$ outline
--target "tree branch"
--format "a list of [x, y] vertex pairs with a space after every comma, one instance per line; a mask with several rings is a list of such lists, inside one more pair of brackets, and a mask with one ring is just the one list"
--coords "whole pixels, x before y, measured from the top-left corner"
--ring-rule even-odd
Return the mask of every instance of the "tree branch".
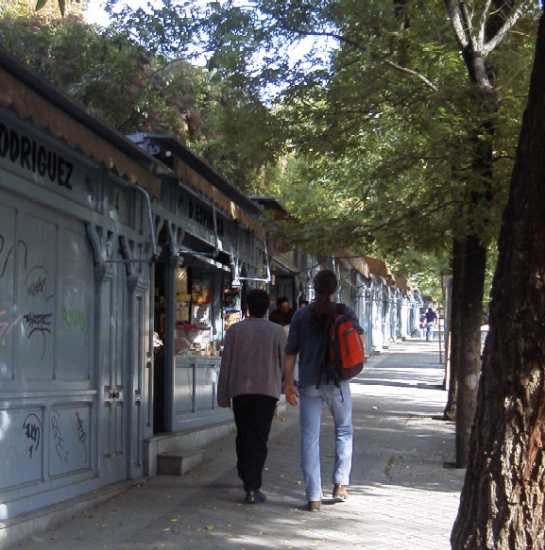
[[467, 4], [464, 0], [460, 0], [459, 3], [462, 23], [465, 29], [465, 33], [470, 45], [474, 51], [478, 51], [482, 48], [479, 47], [478, 40], [476, 37], [474, 32], [473, 21], [472, 22], [473, 16], [469, 12]]
[[426, 77], [417, 71], [400, 65], [392, 61], [387, 59], [388, 60], [384, 60], [385, 63], [395, 69], [401, 72], [415, 77], [422, 81], [425, 85], [431, 89], [436, 92], [438, 91], [438, 87]]
[[[306, 31], [302, 29], [291, 28], [283, 27], [288, 31], [293, 32], [302, 36], [326, 37], [333, 38], [340, 42], [347, 44], [361, 52], [368, 53], [367, 48], [356, 41], [333, 32], [325, 31]], [[400, 65], [390, 60], [387, 59], [383, 62], [401, 72], [417, 78], [425, 84], [425, 85], [437, 93], [438, 87], [426, 77], [417, 71]]]
[[328, 31], [308, 31], [301, 29], [290, 27], [284, 26], [284, 30], [303, 36], [318, 37], [326, 37], [335, 39], [340, 42], [343, 42], [362, 52], [367, 53], [368, 49], [363, 45], [356, 41], [347, 37], [334, 32]]
[[469, 44], [469, 39], [468, 37], [462, 21], [462, 16], [460, 8], [456, 0], [445, 0], [445, 4], [447, 12], [452, 24], [457, 39], [459, 44], [462, 49], [466, 48]]
[[484, 45], [483, 43], [482, 54], [485, 58], [489, 54], [500, 44], [507, 34], [514, 26], [528, 7], [532, 4], [532, 0], [524, 0], [519, 6], [519, 7], [512, 12], [510, 16], [507, 17], [504, 23], [495, 34], [494, 36], [490, 38]]
[[479, 19], [479, 29], [478, 33], [479, 51], [483, 49], [485, 42], [485, 37], [486, 27], [488, 16], [492, 2], [492, 0], [486, 0], [485, 7], [484, 5], [483, 10]]

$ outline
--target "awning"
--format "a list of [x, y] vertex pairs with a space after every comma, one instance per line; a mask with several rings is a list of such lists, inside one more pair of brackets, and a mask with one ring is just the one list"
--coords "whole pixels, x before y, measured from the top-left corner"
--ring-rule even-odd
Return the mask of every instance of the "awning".
[[397, 274], [399, 275], [395, 275], [395, 283], [396, 287], [403, 291], [408, 292], [410, 291], [410, 286], [409, 286], [407, 278], [403, 275]]
[[349, 269], [352, 268], [365, 277], [369, 278], [370, 274], [369, 267], [364, 257], [356, 256], [348, 250], [344, 249], [336, 253], [334, 257], [340, 258], [341, 262]]
[[384, 261], [373, 258], [368, 256], [364, 256], [364, 260], [368, 265], [370, 273], [375, 276], [383, 278], [387, 283], [392, 285], [395, 284], [395, 279], [392, 273]]
[[212, 203], [229, 217], [240, 222], [255, 233], [261, 240], [265, 240], [265, 231], [263, 225], [244, 211], [237, 203], [230, 199], [218, 189], [212, 185], [200, 174], [194, 169], [180, 159], [176, 158], [174, 164], [174, 170], [176, 175], [183, 183], [188, 185], [208, 198]]

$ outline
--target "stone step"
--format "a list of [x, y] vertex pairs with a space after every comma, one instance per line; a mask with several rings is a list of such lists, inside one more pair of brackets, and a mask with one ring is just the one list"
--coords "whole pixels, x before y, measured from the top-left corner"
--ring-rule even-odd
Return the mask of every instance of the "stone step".
[[200, 452], [214, 442], [227, 436], [233, 432], [235, 428], [234, 422], [231, 420], [204, 426], [187, 427], [188, 429], [181, 431], [169, 433], [156, 434], [145, 442], [144, 467], [144, 471], [146, 475], [151, 477], [158, 474], [157, 462], [159, 456], [167, 455], [174, 456], [188, 456]]
[[157, 475], [169, 475], [180, 476], [184, 475], [201, 464], [202, 464], [204, 457], [204, 451], [198, 451], [190, 454], [160, 454], [157, 458]]

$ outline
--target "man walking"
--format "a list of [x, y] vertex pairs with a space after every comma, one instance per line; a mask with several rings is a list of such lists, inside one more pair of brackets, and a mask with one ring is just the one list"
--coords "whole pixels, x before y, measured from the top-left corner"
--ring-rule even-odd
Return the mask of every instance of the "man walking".
[[269, 314], [269, 320], [282, 326], [289, 326], [293, 313], [291, 309], [289, 301], [286, 297], [281, 297], [277, 299], [276, 305], [276, 309]]
[[[345, 381], [339, 382], [329, 379], [325, 365], [328, 350], [329, 328], [337, 312], [342, 308], [342, 314], [351, 318], [361, 336], [363, 333], [356, 316], [348, 307], [330, 302], [337, 288], [337, 278], [331, 270], [322, 270], [315, 276], [314, 283], [316, 298], [309, 306], [297, 311], [292, 319], [286, 351], [285, 374], [285, 392], [288, 403], [296, 406], [300, 397], [300, 432], [301, 462], [309, 511], [320, 511], [322, 492], [319, 439], [320, 440], [321, 409], [325, 403], [333, 416], [335, 427], [335, 463], [333, 475], [333, 498], [337, 501], [345, 501], [348, 497], [348, 487], [351, 468], [353, 431], [352, 426], [352, 402], [349, 382]], [[295, 387], [293, 376], [294, 367], [297, 355], [299, 356], [299, 390]]]
[[281, 326], [264, 319], [269, 306], [269, 295], [263, 290], [256, 289], [249, 292], [247, 299], [249, 317], [233, 326], [227, 331], [222, 358], [218, 386], [218, 406], [228, 407], [232, 404], [237, 430], [236, 445], [238, 474], [242, 481], [246, 495], [244, 502], [248, 504], [254, 504], [266, 501], [265, 495], [261, 492], [262, 474], [267, 455], [267, 443], [277, 402], [282, 390], [282, 369], [286, 339], [285, 332]]
[[437, 315], [431, 306], [430, 306], [426, 312], [425, 315], [426, 341], [430, 341], [434, 326], [435, 322], [437, 319]]

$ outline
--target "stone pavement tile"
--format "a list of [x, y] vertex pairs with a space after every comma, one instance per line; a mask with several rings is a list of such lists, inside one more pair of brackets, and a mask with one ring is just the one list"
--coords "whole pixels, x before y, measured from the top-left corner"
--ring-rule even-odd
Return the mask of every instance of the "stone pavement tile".
[[[364, 375], [352, 384], [354, 409], [355, 443], [351, 492], [352, 498], [346, 503], [322, 506], [322, 513], [310, 514], [302, 510], [304, 495], [299, 466], [297, 411], [291, 410], [287, 418], [276, 422], [270, 444], [268, 465], [263, 484], [270, 501], [261, 506], [242, 506], [240, 484], [236, 476], [233, 438], [227, 438], [208, 449], [203, 466], [181, 478], [162, 477], [156, 478], [42, 536], [40, 541], [30, 541], [19, 547], [28, 550], [51, 548], [58, 550], [135, 550], [224, 549], [229, 550], [278, 548], [290, 549], [448, 550], [450, 529], [457, 511], [462, 472], [441, 467], [453, 456], [453, 425], [431, 419], [443, 410], [445, 395], [438, 387], [442, 380], [435, 347], [420, 343], [407, 342], [370, 361]], [[329, 481], [334, 460], [334, 431], [329, 415], [324, 411], [322, 437], [322, 473], [326, 497], [331, 488]]]

